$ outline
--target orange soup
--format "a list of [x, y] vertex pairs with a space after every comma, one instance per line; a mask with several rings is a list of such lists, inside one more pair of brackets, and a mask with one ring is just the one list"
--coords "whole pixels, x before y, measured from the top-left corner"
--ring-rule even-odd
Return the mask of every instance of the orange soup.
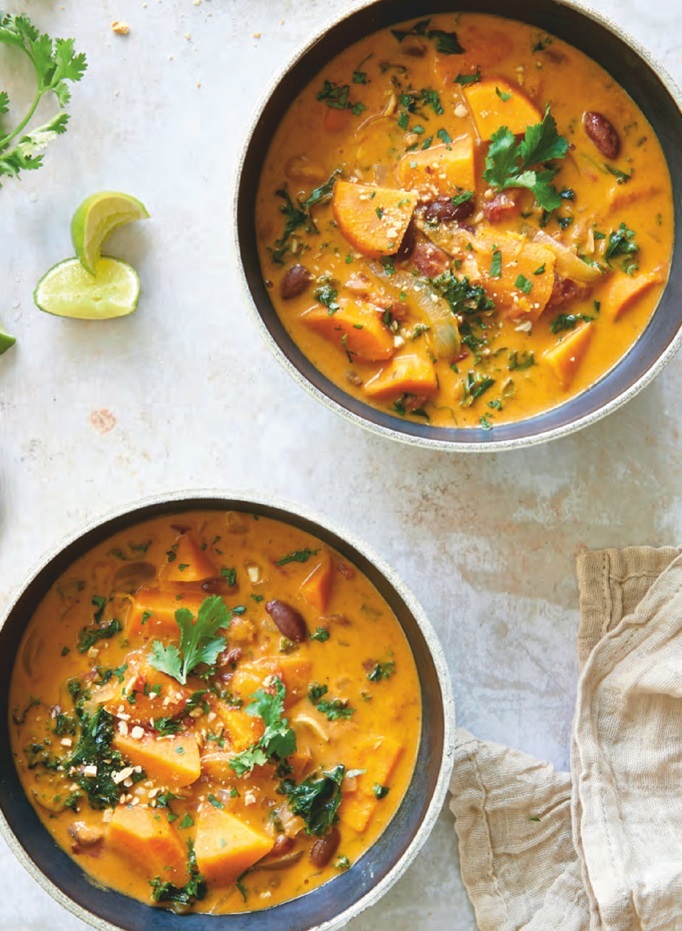
[[379, 836], [399, 806], [412, 775], [421, 729], [420, 687], [413, 658], [396, 616], [366, 577], [331, 548], [298, 528], [247, 513], [210, 511], [151, 520], [112, 537], [75, 562], [46, 594], [26, 630], [12, 677], [10, 730], [15, 763], [23, 786], [47, 830], [93, 879], [139, 900], [181, 910], [221, 913], [255, 910], [297, 897], [348, 869]]
[[438, 427], [491, 427], [544, 412], [583, 391], [609, 371], [636, 341], [653, 313], [667, 279], [673, 240], [673, 210], [670, 177], [661, 147], [641, 110], [601, 67], [567, 43], [527, 25], [482, 14], [439, 15], [378, 32], [342, 52], [295, 98], [274, 135], [261, 177], [257, 203], [257, 229], [262, 270], [275, 308], [295, 343], [325, 376], [352, 395], [400, 417], [425, 420]]

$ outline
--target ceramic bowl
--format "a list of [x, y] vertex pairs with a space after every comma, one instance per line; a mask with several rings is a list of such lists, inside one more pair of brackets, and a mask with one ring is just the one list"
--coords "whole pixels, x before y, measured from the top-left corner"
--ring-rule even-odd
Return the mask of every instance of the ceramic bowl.
[[669, 283], [645, 332], [617, 365], [584, 393], [541, 415], [486, 430], [482, 428], [436, 428], [424, 423], [414, 423], [371, 407], [344, 392], [317, 370], [295, 345], [274, 310], [260, 270], [255, 229], [255, 207], [259, 177], [273, 133], [290, 103], [331, 58], [362, 37], [400, 22], [442, 12], [475, 12], [495, 14], [530, 24], [551, 33], [578, 48], [600, 64], [628, 92], [649, 119], [665, 152], [672, 178], [676, 225], [681, 225], [682, 185], [682, 117], [679, 91], [647, 52], [613, 23], [592, 11], [558, 0], [431, 0], [427, 4], [406, 0], [376, 0], [342, 17], [311, 40], [276, 78], [257, 115], [243, 153], [238, 178], [235, 226], [244, 279], [256, 312], [256, 320], [266, 340], [290, 374], [324, 404], [370, 431], [422, 447], [463, 451], [496, 450], [519, 447], [550, 440], [585, 427], [619, 407], [644, 387], [669, 361], [682, 343], [682, 241], [676, 236]]
[[[306, 931], [338, 928], [379, 899], [412, 862], [428, 836], [443, 805], [452, 767], [454, 740], [454, 710], [451, 687], [442, 648], [422, 610], [388, 565], [343, 530], [296, 506], [254, 497], [231, 496], [218, 492], [166, 495], [145, 501], [93, 523], [46, 556], [22, 586], [7, 611], [0, 632], [0, 832], [35, 880], [66, 908], [95, 928], [131, 931], [273, 931]], [[269, 909], [243, 914], [215, 916], [195, 914], [179, 915], [147, 905], [93, 884], [74, 860], [62, 851], [47, 833], [25, 795], [13, 763], [9, 735], [9, 687], [13, 664], [25, 627], [47, 589], [71, 563], [110, 535], [150, 518], [166, 514], [178, 515], [193, 509], [241, 510], [273, 518], [309, 532], [337, 550], [368, 577], [395, 612], [415, 657], [421, 691], [423, 722], [415, 772], [400, 808], [379, 839], [348, 870], [306, 895]]]

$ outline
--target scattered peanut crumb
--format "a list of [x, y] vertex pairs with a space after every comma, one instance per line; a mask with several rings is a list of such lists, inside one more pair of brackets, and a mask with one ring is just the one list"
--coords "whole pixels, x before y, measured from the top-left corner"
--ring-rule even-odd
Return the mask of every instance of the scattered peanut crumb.
[[467, 116], [468, 112], [467, 108], [464, 104], [460, 103], [455, 107], [454, 112], [455, 116], [459, 118], [463, 118]]
[[125, 22], [117, 20], [114, 20], [111, 25], [111, 28], [114, 33], [118, 35], [128, 35], [130, 31], [129, 25]]

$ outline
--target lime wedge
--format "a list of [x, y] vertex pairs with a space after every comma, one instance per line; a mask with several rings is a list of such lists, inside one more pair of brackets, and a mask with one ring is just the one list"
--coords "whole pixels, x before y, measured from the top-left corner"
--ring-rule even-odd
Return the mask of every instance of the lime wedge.
[[92, 274], [99, 259], [103, 240], [117, 227], [132, 221], [148, 218], [149, 214], [143, 204], [132, 196], [120, 192], [104, 191], [92, 195], [85, 199], [75, 212], [71, 224], [71, 235], [76, 254], [85, 269]]
[[16, 343], [16, 338], [7, 333], [0, 328], [0, 355], [6, 351], [12, 346]]
[[140, 291], [140, 281], [136, 272], [127, 262], [103, 256], [96, 265], [94, 275], [87, 272], [77, 258], [70, 258], [55, 265], [40, 279], [34, 292], [34, 300], [39, 309], [51, 314], [72, 318], [104, 320], [128, 315], [136, 309]]

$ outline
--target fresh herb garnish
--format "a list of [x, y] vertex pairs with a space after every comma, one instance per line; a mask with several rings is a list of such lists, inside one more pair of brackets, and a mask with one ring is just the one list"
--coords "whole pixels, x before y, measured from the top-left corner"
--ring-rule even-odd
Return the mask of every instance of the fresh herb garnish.
[[501, 251], [497, 248], [493, 250], [490, 271], [490, 278], [500, 278], [502, 269], [502, 258]]
[[366, 109], [365, 105], [360, 102], [352, 102], [350, 99], [350, 85], [347, 84], [343, 85], [328, 80], [324, 80], [322, 88], [316, 95], [317, 100], [323, 102], [330, 108], [343, 110], [348, 109], [355, 115], [359, 115]]
[[521, 351], [521, 352], [514, 350], [509, 353], [508, 371], [514, 371], [516, 370], [521, 371], [525, 370], [536, 364], [533, 351]]
[[339, 699], [326, 699], [322, 697], [327, 694], [328, 690], [327, 686], [316, 683], [312, 683], [309, 687], [308, 694], [309, 699], [312, 704], [331, 721], [351, 718], [356, 710], [348, 706], [348, 701]]
[[330, 636], [329, 632], [326, 628], [318, 626], [316, 629], [315, 633], [310, 634], [310, 639], [320, 642], [326, 642]]
[[293, 814], [302, 817], [305, 823], [305, 832], [310, 835], [323, 836], [338, 819], [337, 812], [342, 799], [341, 786], [346, 768], [340, 763], [330, 771], [325, 772], [319, 777], [311, 776], [298, 785], [292, 780], [282, 780], [277, 792], [287, 796], [289, 808]]
[[604, 164], [604, 168], [617, 179], [617, 184], [625, 184], [631, 179], [634, 169], [631, 168], [629, 172], [624, 172], [615, 167], [605, 162]]
[[626, 256], [635, 254], [639, 251], [639, 247], [634, 240], [635, 232], [627, 227], [628, 226], [622, 221], [617, 230], [610, 232], [605, 252], [605, 258], [610, 259], [622, 255]]
[[[124, 761], [119, 752], [113, 749], [112, 744], [114, 733], [114, 717], [100, 705], [91, 717], [77, 707], [77, 712], [81, 725], [79, 741], [73, 754], [65, 764], [65, 768], [82, 770], [72, 778], [86, 793], [91, 807], [97, 809], [113, 807], [118, 803], [121, 790], [111, 777], [124, 767]], [[84, 767], [94, 766], [95, 775], [85, 775]]]
[[450, 270], [428, 282], [433, 290], [448, 302], [454, 314], [474, 314], [494, 309], [495, 305], [493, 300], [487, 295], [483, 287], [471, 285], [467, 277], [457, 278]]
[[437, 52], [448, 55], [464, 53], [464, 49], [459, 43], [457, 36], [455, 32], [447, 32], [439, 29], [431, 30], [428, 28], [431, 22], [430, 18], [416, 22], [409, 30], [400, 30], [392, 29], [391, 31], [395, 38], [401, 43], [407, 36], [421, 36], [435, 42], [435, 47]]
[[307, 562], [310, 557], [317, 554], [318, 550], [316, 549], [313, 550], [305, 548], [301, 550], [294, 551], [276, 560], [276, 565], [282, 566], [292, 562], [302, 563]]
[[467, 374], [466, 379], [462, 382], [463, 390], [463, 395], [462, 406], [469, 407], [480, 397], [495, 384], [495, 379], [485, 376], [481, 373], [470, 370]]
[[227, 585], [231, 587], [235, 586], [237, 583], [237, 576], [236, 569], [232, 567], [233, 568], [221, 568], [221, 574], [223, 578], [225, 578]]
[[517, 288], [527, 295], [530, 294], [533, 286], [532, 282], [523, 275], [519, 274], [515, 281], [515, 287]]
[[198, 868], [192, 841], [188, 841], [188, 848], [187, 871], [190, 878], [184, 886], [179, 887], [158, 877], [149, 881], [152, 888], [152, 897], [154, 902], [172, 902], [180, 905], [191, 906], [195, 901], [204, 899], [207, 893], [206, 883]]
[[309, 209], [313, 206], [327, 201], [331, 199], [333, 192], [334, 185], [338, 177], [342, 174], [341, 169], [335, 169], [332, 173], [327, 181], [313, 190], [310, 194], [302, 203], [302, 207]]
[[436, 115], [439, 116], [443, 114], [444, 110], [437, 91], [430, 89], [423, 88], [420, 92], [421, 101], [424, 106], [431, 107]]
[[481, 75], [480, 68], [477, 68], [477, 71], [473, 74], [464, 74], [460, 73], [453, 79], [453, 83], [456, 83], [460, 85], [465, 86], [479, 82], [481, 79]]
[[262, 736], [255, 744], [238, 754], [229, 761], [229, 766], [240, 776], [252, 771], [254, 767], [283, 760], [296, 751], [296, 736], [283, 715], [286, 689], [280, 678], [274, 677], [273, 684], [276, 694], [271, 694], [260, 689], [255, 692], [250, 703], [245, 710], [248, 715], [262, 717], [265, 724], [265, 730]]
[[110, 639], [123, 629], [123, 625], [119, 619], [115, 618], [103, 625], [97, 624], [87, 628], [82, 629], [79, 634], [77, 648], [79, 653], [85, 653], [98, 641], [104, 639]]
[[186, 608], [178, 609], [175, 613], [175, 619], [180, 631], [180, 646], [166, 645], [157, 640], [153, 642], [149, 661], [154, 668], [171, 676], [182, 684], [186, 684], [187, 676], [200, 664], [213, 665], [226, 645], [226, 639], [217, 633], [221, 629], [229, 628], [233, 614], [217, 594], [204, 599], [200, 607], [196, 619], [190, 610]]
[[502, 102], [506, 102], [511, 99], [512, 95], [510, 92], [505, 92], [500, 90], [498, 86], [495, 86], [495, 92], [496, 94]]
[[[69, 117], [63, 110], [70, 100], [70, 92], [66, 82], [79, 82], [87, 67], [85, 55], [74, 52], [74, 40], [57, 38], [53, 41], [48, 35], [39, 33], [26, 15], [0, 14], [0, 43], [19, 49], [28, 57], [35, 71], [37, 86], [34, 98], [26, 114], [14, 129], [4, 134], [0, 132], [0, 175], [15, 177], [22, 171], [40, 168], [43, 162], [45, 149], [52, 140], [65, 132]], [[25, 132], [43, 98], [50, 93], [54, 94], [62, 111], [31, 131]], [[0, 91], [0, 116], [9, 112], [10, 99], [6, 91]]]
[[388, 679], [395, 673], [395, 665], [394, 661], [390, 660], [385, 663], [376, 662], [367, 673], [367, 679], [373, 682], [377, 682]]
[[564, 157], [568, 150], [568, 141], [557, 133], [556, 123], [548, 107], [541, 123], [528, 126], [523, 139], [518, 144], [513, 133], [503, 125], [491, 138], [483, 177], [488, 184], [500, 190], [517, 187], [527, 188], [533, 192], [540, 207], [548, 211], [556, 209], [561, 205], [561, 198], [552, 183], [557, 169], [545, 167], [535, 168], [551, 160]]
[[308, 232], [314, 231], [314, 227], [306, 209], [298, 198], [295, 203], [291, 198], [285, 186], [275, 192], [284, 202], [280, 207], [280, 212], [285, 216], [285, 224], [283, 233], [275, 242], [275, 248], [271, 250], [272, 261], [278, 264], [283, 264], [283, 257], [290, 247], [289, 240], [299, 227], [304, 226]]
[[390, 791], [389, 787], [382, 785], [378, 783], [375, 783], [372, 790], [374, 795], [376, 799], [380, 800], [386, 797]]
[[552, 322], [550, 326], [551, 332], [555, 334], [562, 331], [574, 329], [579, 321], [591, 322], [594, 318], [588, 315], [580, 314], [559, 314]]

